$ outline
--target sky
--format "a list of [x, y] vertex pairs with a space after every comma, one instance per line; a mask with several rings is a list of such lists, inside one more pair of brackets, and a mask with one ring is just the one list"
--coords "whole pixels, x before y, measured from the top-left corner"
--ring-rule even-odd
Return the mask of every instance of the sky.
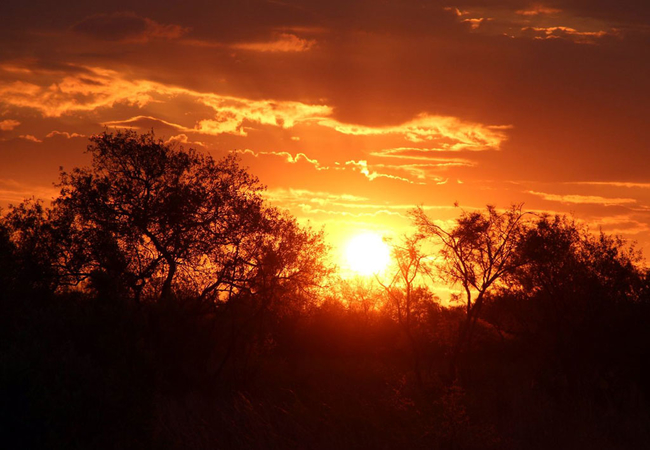
[[88, 164], [87, 137], [111, 128], [128, 128], [143, 132], [153, 129], [159, 138], [220, 157], [234, 151], [267, 188], [266, 195], [273, 204], [290, 210], [300, 221], [324, 229], [336, 253], [350, 237], [366, 231], [395, 236], [409, 231], [408, 209], [420, 205], [440, 223], [450, 223], [462, 210], [523, 203], [526, 210], [568, 214], [598, 230], [622, 235], [650, 254], [650, 2], [637, 0], [571, 0], [539, 2], [508, 0], [413, 1], [364, 0], [294, 1], [230, 0], [216, 1], [3, 1], [0, 7], [0, 206], [5, 207], [32, 196], [48, 200], [56, 196], [59, 170]]

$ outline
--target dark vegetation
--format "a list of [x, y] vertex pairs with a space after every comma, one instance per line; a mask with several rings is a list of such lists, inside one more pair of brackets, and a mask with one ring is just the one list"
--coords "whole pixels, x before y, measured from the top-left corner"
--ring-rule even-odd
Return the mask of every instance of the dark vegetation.
[[[619, 449], [650, 448], [650, 419], [648, 413], [650, 337], [650, 277], [639, 256], [617, 237], [594, 235], [567, 217], [525, 214], [521, 208], [462, 213], [452, 229], [441, 228], [419, 208], [411, 212], [418, 233], [393, 244], [395, 269], [387, 279], [337, 280], [327, 264], [322, 234], [298, 225], [292, 217], [265, 204], [261, 196], [262, 186], [231, 157], [218, 161], [192, 151], [172, 148], [148, 135], [120, 132], [91, 138], [92, 167], [61, 174], [61, 194], [48, 209], [35, 200], [9, 209], [0, 220], [0, 424], [3, 448], [158, 448], [162, 449], [375, 448], [509, 449], [588, 448]], [[444, 307], [424, 282], [432, 277], [458, 287], [458, 302]]]

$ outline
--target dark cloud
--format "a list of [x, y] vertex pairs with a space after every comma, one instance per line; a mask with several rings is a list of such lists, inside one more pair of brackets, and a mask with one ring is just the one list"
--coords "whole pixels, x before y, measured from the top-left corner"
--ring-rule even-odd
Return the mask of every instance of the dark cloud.
[[171, 24], [162, 24], [150, 19], [139, 16], [132, 12], [117, 12], [109, 14], [97, 14], [86, 18], [72, 26], [71, 30], [99, 39], [107, 40], [136, 41], [144, 42], [152, 39], [177, 39], [188, 32], [189, 28]]

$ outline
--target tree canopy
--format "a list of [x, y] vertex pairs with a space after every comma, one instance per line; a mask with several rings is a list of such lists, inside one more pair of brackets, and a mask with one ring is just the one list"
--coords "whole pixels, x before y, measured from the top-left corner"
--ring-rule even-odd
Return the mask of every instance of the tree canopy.
[[92, 136], [87, 151], [92, 155], [92, 166], [61, 173], [60, 184], [61, 194], [54, 202], [52, 210], [45, 211], [40, 205], [22, 205], [11, 213], [16, 233], [27, 244], [28, 237], [38, 234], [40, 244], [59, 249], [48, 253], [50, 261], [65, 284], [80, 284], [92, 288], [118, 290], [138, 300], [144, 298], [166, 300], [179, 288], [204, 300], [221, 301], [246, 293], [260, 293], [271, 278], [284, 289], [301, 291], [316, 284], [327, 271], [323, 263], [325, 248], [321, 234], [299, 226], [293, 218], [267, 205], [262, 197], [263, 187], [238, 161], [232, 154], [220, 160], [191, 149], [178, 148], [155, 137], [153, 133], [138, 134], [133, 131], [119, 131]]

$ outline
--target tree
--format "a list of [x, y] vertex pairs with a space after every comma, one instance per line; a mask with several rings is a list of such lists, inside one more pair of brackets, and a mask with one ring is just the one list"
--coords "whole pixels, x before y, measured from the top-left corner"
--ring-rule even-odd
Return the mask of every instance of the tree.
[[[327, 248], [324, 242], [322, 232], [314, 232], [309, 228], [299, 226], [294, 218], [273, 208], [266, 208], [258, 229], [248, 235], [238, 244], [236, 255], [227, 277], [217, 280], [203, 289], [202, 297], [214, 287], [227, 296], [223, 306], [230, 320], [229, 334], [224, 355], [217, 369], [217, 374], [223, 370], [226, 363], [238, 353], [247, 358], [253, 345], [265, 342], [267, 337], [294, 332], [285, 328], [295, 326], [298, 319], [315, 300], [321, 287], [321, 283], [331, 270], [325, 263]], [[238, 347], [241, 351], [235, 352]]]
[[8, 246], [11, 250], [6, 263], [10, 263], [12, 267], [7, 273], [13, 273], [13, 280], [10, 284], [16, 289], [23, 292], [36, 291], [42, 293], [53, 292], [62, 287], [71, 285], [75, 283], [79, 262], [77, 255], [72, 249], [72, 240], [68, 218], [58, 212], [44, 207], [41, 201], [28, 200], [16, 206], [12, 206], [7, 214], [0, 218], [0, 235], [4, 234]]
[[[506, 278], [505, 282], [486, 299], [484, 318], [511, 338], [527, 345], [527, 356], [535, 361], [535, 366], [543, 365], [559, 376], [564, 377], [575, 389], [582, 385], [587, 374], [592, 379], [607, 379], [615, 374], [629, 373], [648, 353], [647, 325], [648, 310], [642, 299], [647, 288], [646, 270], [639, 252], [619, 237], [589, 231], [588, 227], [564, 216], [542, 215], [527, 227], [519, 245], [520, 260], [526, 261]], [[547, 375], [537, 374], [541, 379]]]
[[565, 327], [574, 329], [581, 324], [599, 315], [606, 317], [603, 311], [612, 310], [617, 306], [634, 303], [640, 298], [643, 287], [643, 274], [639, 268], [641, 260], [640, 254], [618, 237], [601, 233], [595, 236], [584, 226], [563, 216], [543, 215], [523, 233], [519, 248], [520, 258], [525, 263], [512, 272], [505, 287], [509, 293], [499, 292], [500, 297], [516, 298], [529, 309], [521, 311], [526, 315], [526, 332], [535, 332], [541, 328]]
[[169, 300], [175, 288], [179, 287], [204, 301], [226, 301], [245, 292], [261, 294], [263, 273], [272, 273], [278, 283], [290, 279], [294, 286], [302, 286], [318, 278], [318, 259], [324, 251], [321, 235], [299, 227], [294, 220], [265, 205], [261, 194], [264, 187], [240, 165], [233, 154], [216, 162], [211, 156], [173, 146], [155, 138], [153, 133], [139, 135], [131, 130], [93, 136], [87, 150], [92, 154], [92, 166], [61, 174], [61, 195], [53, 204], [58, 216], [69, 218], [77, 252], [83, 255], [83, 270], [78, 272], [80, 281], [90, 280], [91, 286], [119, 285], [137, 300], [144, 296], [152, 299]]
[[387, 282], [382, 282], [379, 276], [374, 277], [384, 289], [392, 305], [395, 309], [397, 320], [409, 343], [413, 358], [414, 370], [419, 387], [423, 387], [423, 382], [421, 370], [421, 353], [420, 346], [415, 334], [417, 321], [418, 305], [428, 299], [433, 301], [433, 295], [417, 280], [424, 275], [430, 276], [430, 269], [426, 261], [427, 256], [421, 252], [420, 247], [421, 236], [405, 236], [400, 244], [393, 243], [391, 247], [392, 257], [395, 267], [394, 273]]
[[456, 360], [465, 347], [469, 345], [475, 324], [478, 318], [486, 295], [496, 284], [524, 263], [518, 250], [525, 229], [524, 222], [526, 216], [521, 205], [515, 205], [503, 212], [499, 212], [495, 207], [488, 205], [486, 212], [463, 212], [456, 222], [456, 226], [448, 231], [438, 225], [428, 217], [421, 207], [411, 211], [411, 216], [422, 237], [431, 239], [440, 246], [441, 263], [438, 268], [443, 279], [453, 284], [460, 284], [465, 294], [466, 312], [466, 319], [461, 331], [452, 359], [452, 373], [455, 377]]

